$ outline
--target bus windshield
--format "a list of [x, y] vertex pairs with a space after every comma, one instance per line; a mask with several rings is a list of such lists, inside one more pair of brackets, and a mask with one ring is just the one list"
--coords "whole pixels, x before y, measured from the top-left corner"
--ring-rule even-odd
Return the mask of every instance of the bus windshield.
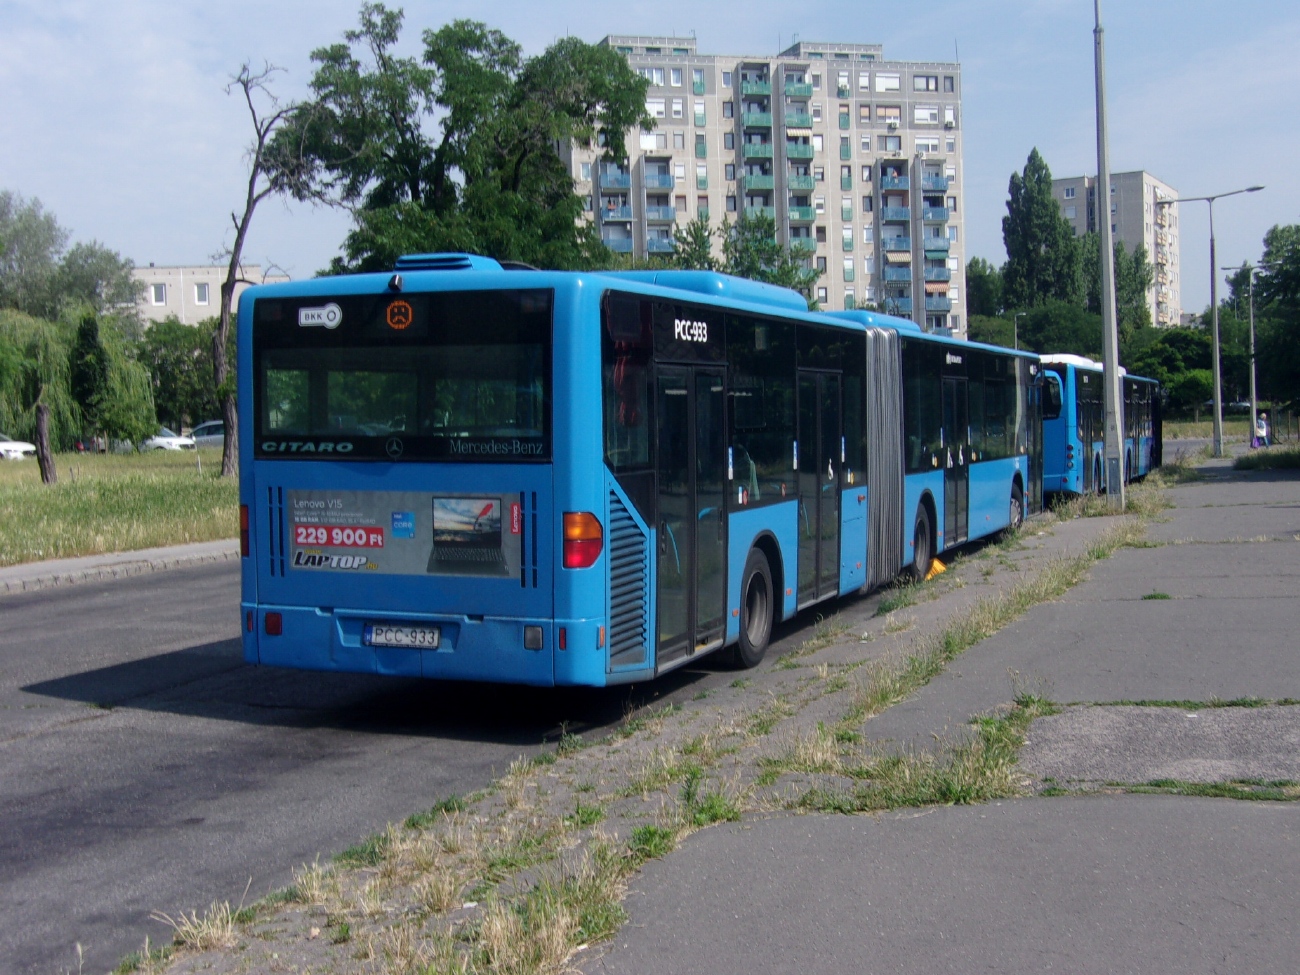
[[504, 461], [538, 461], [550, 458], [550, 395], [551, 291], [480, 291], [258, 301], [254, 314], [256, 458]]

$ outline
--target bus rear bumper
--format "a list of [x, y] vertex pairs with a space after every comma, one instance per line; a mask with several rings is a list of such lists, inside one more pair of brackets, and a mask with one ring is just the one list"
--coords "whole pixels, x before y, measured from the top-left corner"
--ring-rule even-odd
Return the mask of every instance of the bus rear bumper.
[[[555, 682], [556, 627], [552, 621], [495, 617], [382, 613], [244, 604], [244, 657], [248, 663], [311, 670], [457, 680], [479, 680], [550, 686]], [[368, 646], [364, 641], [364, 629], [369, 622], [436, 626], [440, 632], [438, 650]], [[267, 615], [280, 613], [279, 635], [268, 633]], [[525, 628], [530, 628], [530, 644], [537, 643], [535, 627], [540, 628], [540, 648], [525, 648]]]

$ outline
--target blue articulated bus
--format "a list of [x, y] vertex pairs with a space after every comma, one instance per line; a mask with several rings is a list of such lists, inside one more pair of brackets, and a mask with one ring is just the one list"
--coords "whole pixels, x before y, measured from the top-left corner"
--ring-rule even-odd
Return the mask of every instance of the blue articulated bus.
[[[1044, 492], [1048, 494], [1073, 494], [1105, 492], [1103, 365], [1095, 360], [1068, 354], [1042, 355], [1043, 382]], [[1124, 472], [1125, 484], [1142, 478], [1162, 464], [1162, 397], [1159, 381], [1127, 374], [1121, 366], [1124, 438]]]
[[742, 667], [759, 663], [775, 623], [815, 604], [883, 584], [906, 570], [924, 577], [939, 552], [1014, 524], [1041, 504], [1040, 368], [1037, 356], [926, 335], [913, 323], [865, 312], [813, 313], [796, 292], [707, 272], [568, 273], [509, 268], [477, 256], [446, 254], [403, 257], [392, 272], [253, 287], [240, 296], [239, 321], [242, 601], [246, 660], [296, 668], [553, 685], [608, 685], [650, 678], [725, 647]]

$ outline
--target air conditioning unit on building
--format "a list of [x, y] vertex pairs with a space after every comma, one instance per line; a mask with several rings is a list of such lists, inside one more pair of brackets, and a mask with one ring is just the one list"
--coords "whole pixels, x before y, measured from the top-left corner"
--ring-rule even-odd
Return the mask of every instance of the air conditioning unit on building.
[[899, 120], [891, 118], [887, 120], [887, 128], [891, 130], [897, 129], [899, 126]]

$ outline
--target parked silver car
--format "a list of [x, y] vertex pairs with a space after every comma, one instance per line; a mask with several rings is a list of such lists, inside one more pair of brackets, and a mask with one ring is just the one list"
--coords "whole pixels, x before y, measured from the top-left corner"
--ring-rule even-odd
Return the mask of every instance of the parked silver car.
[[7, 460], [20, 460], [34, 457], [36, 452], [35, 445], [28, 442], [15, 440], [4, 433], [0, 433], [0, 459]]
[[194, 428], [191, 435], [196, 444], [201, 447], [224, 447], [224, 420], [212, 420], [201, 423]]
[[158, 433], [144, 441], [140, 449], [144, 451], [153, 450], [167, 450], [174, 451], [195, 449], [196, 444], [192, 438], [179, 435], [163, 426]]

